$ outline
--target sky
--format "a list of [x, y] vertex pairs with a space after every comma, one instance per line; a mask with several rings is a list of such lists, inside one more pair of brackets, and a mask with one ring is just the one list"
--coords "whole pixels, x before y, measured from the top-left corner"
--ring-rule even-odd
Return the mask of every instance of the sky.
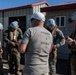
[[72, 2], [76, 1], [76, 0], [0, 0], [0, 9], [4, 9], [13, 7], [22, 6], [27, 4], [31, 4], [37, 2], [46, 1], [49, 2], [47, 3], [51, 5], [62, 4], [68, 2]]

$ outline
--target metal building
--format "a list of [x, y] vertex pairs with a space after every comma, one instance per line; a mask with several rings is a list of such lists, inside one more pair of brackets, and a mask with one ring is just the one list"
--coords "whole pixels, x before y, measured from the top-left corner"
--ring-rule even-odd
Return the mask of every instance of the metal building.
[[28, 21], [33, 13], [35, 12], [39, 12], [40, 10], [40, 8], [45, 7], [50, 5], [46, 2], [44, 0], [43, 2], [39, 2], [31, 4], [29, 4], [22, 6], [16, 7], [5, 9], [0, 10], [0, 21], [4, 26], [4, 31], [10, 23], [11, 22], [15, 20], [17, 20], [18, 21], [21, 28], [24, 29], [28, 29], [26, 28], [30, 27], [30, 25]]
[[[70, 22], [70, 19], [68, 18], [70, 18], [72, 13], [76, 12], [76, 2], [69, 2], [71, 3], [66, 3], [52, 6], [46, 7], [41, 8], [41, 12], [46, 12], [46, 20], [50, 18], [56, 19], [55, 20], [57, 24], [59, 29], [61, 29], [65, 36], [65, 37], [71, 34], [71, 33], [74, 28]], [[67, 44], [66, 44], [59, 49], [58, 50], [58, 58], [67, 59], [68, 59], [70, 51], [67, 46]]]

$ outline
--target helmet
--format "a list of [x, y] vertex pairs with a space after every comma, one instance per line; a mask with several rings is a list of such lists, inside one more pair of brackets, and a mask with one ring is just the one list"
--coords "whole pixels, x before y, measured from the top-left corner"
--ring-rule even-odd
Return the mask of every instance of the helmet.
[[15, 29], [19, 28], [18, 27], [18, 23], [19, 22], [15, 21], [11, 23], [10, 26], [11, 27]]
[[33, 18], [38, 20], [45, 21], [45, 16], [40, 12], [35, 12], [31, 17], [32, 20]]
[[76, 20], [76, 12], [74, 12], [71, 17], [71, 20]]
[[0, 30], [3, 30], [3, 26], [0, 22]]
[[47, 27], [52, 28], [56, 26], [55, 20], [53, 19], [49, 19], [47, 22]]

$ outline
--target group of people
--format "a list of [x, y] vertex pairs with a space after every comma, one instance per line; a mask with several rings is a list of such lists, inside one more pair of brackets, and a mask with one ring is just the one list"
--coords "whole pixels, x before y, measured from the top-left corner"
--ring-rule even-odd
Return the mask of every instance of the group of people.
[[[76, 75], [76, 67], [75, 69], [76, 63], [75, 64], [76, 58], [76, 36], [75, 38], [76, 34], [76, 28], [74, 31], [71, 35], [66, 38], [68, 39], [65, 39], [63, 32], [59, 29], [58, 28], [54, 19], [50, 18], [47, 22], [46, 26], [44, 27], [45, 20], [45, 16], [40, 12], [35, 12], [31, 17], [30, 19], [32, 27], [31, 27], [26, 30], [24, 34], [22, 34], [22, 30], [19, 28], [18, 23], [17, 21], [12, 22], [8, 28], [8, 29], [3, 32], [4, 42], [6, 43], [6, 47], [8, 56], [8, 62], [9, 68], [8, 75], [11, 75], [13, 71], [13, 67], [15, 69], [14, 71], [15, 75], [20, 75], [20, 53], [23, 53], [24, 54], [25, 62], [24, 68], [22, 72], [22, 75], [56, 75], [56, 70], [57, 54], [57, 48], [64, 45], [66, 41], [68, 45], [68, 46], [71, 50], [72, 59], [71, 60], [71, 68], [72, 74], [70, 75]], [[76, 27], [76, 12], [72, 15], [71, 19], [75, 27]], [[2, 59], [3, 58], [0, 58], [0, 75], [3, 75], [3, 71], [2, 66], [3, 68]], [[2, 55], [3, 51], [1, 46], [1, 42], [0, 44], [0, 56]], [[0, 31], [4, 30], [3, 29], [3, 25], [1, 23], [0, 25]], [[56, 41], [59, 40], [59, 42]]]

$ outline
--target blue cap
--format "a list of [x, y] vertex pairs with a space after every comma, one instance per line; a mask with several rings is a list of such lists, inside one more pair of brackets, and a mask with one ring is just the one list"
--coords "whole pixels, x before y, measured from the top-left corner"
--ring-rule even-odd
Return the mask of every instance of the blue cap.
[[52, 28], [56, 26], [55, 20], [53, 19], [49, 19], [47, 22], [47, 27]]
[[10, 26], [11, 27], [15, 29], [16, 29], [20, 26], [18, 26], [18, 22], [16, 21], [15, 21], [11, 23]]

